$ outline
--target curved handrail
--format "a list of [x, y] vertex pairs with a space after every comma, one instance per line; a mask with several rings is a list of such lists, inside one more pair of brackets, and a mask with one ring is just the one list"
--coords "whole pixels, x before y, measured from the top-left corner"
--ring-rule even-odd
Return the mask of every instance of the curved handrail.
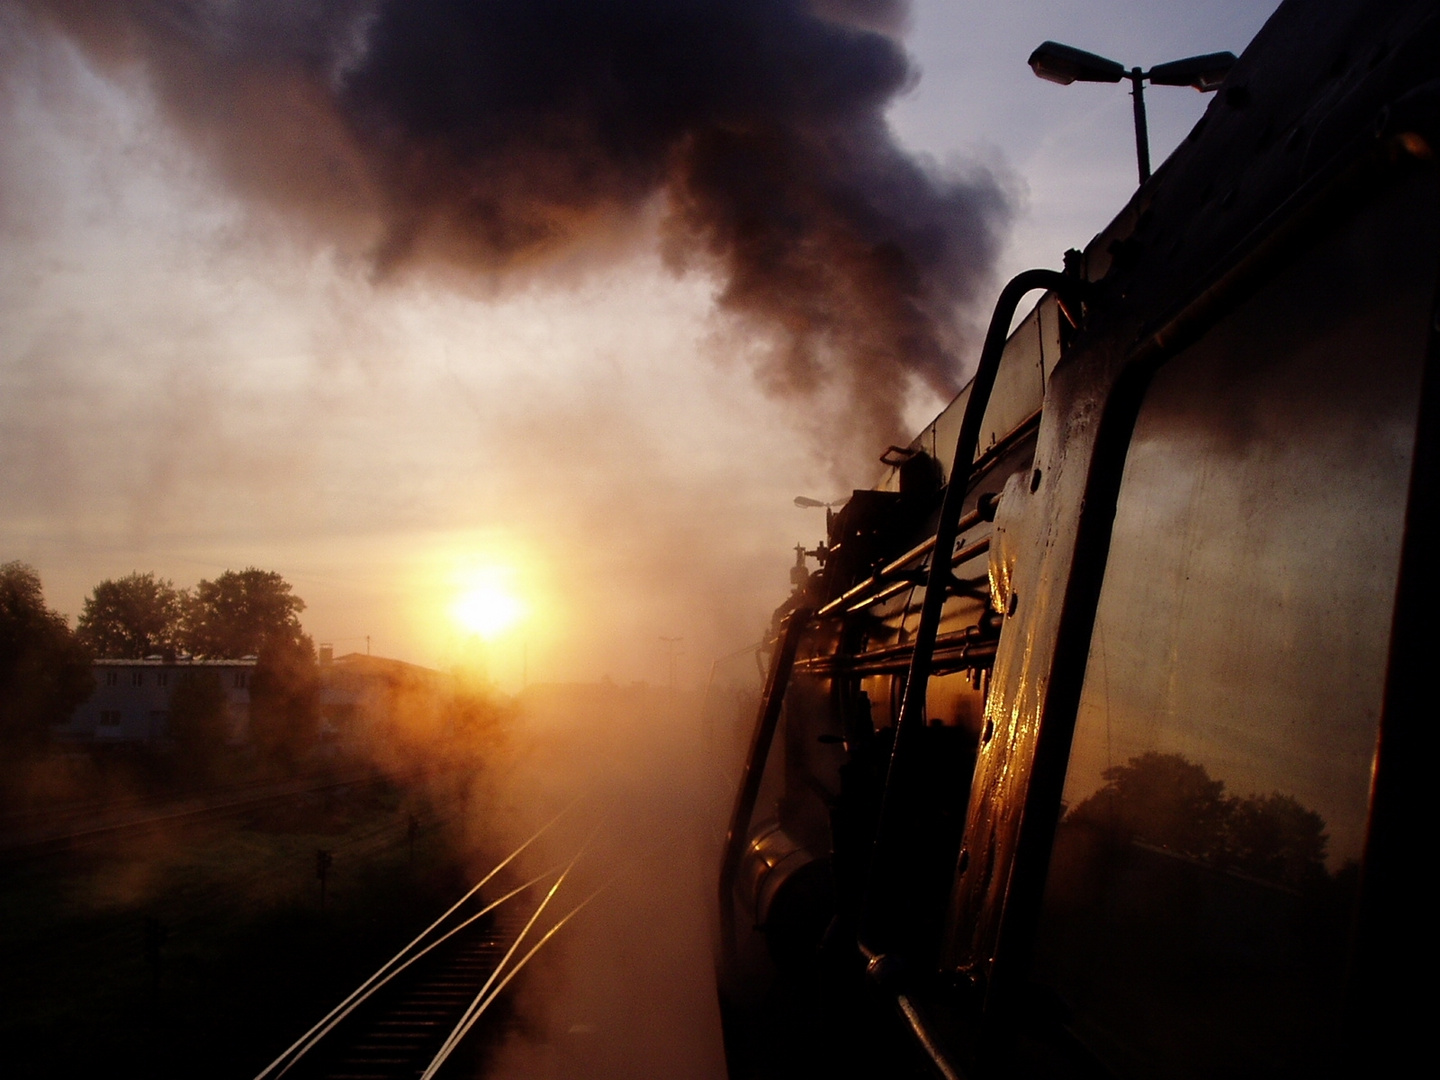
[[719, 900], [721, 916], [721, 939], [726, 963], [731, 962], [734, 946], [734, 887], [740, 860], [747, 838], [746, 829], [758, 798], [765, 765], [779, 718], [800, 638], [813, 612], [809, 607], [797, 607], [787, 616], [780, 642], [772, 657], [771, 666], [727, 833], [719, 882]]
[[[991, 318], [959, 430], [950, 479], [944, 491], [935, 540], [935, 551], [950, 555], [959, 534], [958, 526], [974, 469], [974, 460], [985, 415], [1008, 340], [1010, 324], [1021, 299], [1035, 289], [1052, 290], [1064, 297], [1080, 299], [1089, 284], [1064, 272], [1036, 268], [1018, 274], [1002, 289]], [[886, 875], [886, 858], [896, 833], [907, 827], [897, 800], [903, 798], [898, 770], [904, 769], [904, 752], [911, 740], [910, 732], [924, 726], [928, 682], [933, 669], [933, 652], [949, 583], [950, 557], [933, 557], [914, 639], [913, 651], [895, 736], [873, 852], [864, 933], [873, 929], [875, 888]]]

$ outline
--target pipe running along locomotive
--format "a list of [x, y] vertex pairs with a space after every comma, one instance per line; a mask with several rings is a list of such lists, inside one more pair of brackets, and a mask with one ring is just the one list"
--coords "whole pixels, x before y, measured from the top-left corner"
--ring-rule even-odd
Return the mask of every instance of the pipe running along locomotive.
[[[1060, 270], [1023, 273], [1002, 291], [973, 381], [909, 446], [887, 451], [884, 480], [847, 501], [775, 619], [765, 683], [721, 866], [719, 983], [732, 1076], [898, 1075], [1152, 1078], [1378, 1074], [1423, 1048], [1430, 949], [1428, 749], [1437, 713], [1427, 677], [1436, 660], [1436, 553], [1440, 548], [1440, 314], [1440, 11], [1434, 3], [1287, 0], [1235, 65], [1200, 123], [1109, 226]], [[1044, 295], [1009, 334], [1019, 301], [1037, 289]]]

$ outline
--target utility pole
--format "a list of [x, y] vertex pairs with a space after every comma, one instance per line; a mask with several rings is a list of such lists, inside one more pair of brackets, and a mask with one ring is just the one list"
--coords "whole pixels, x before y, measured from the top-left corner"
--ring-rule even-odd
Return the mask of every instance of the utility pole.
[[676, 689], [676, 669], [677, 647], [679, 643], [683, 641], [683, 637], [672, 637], [662, 636], [658, 639], [666, 643], [668, 647], [669, 689], [672, 696]]

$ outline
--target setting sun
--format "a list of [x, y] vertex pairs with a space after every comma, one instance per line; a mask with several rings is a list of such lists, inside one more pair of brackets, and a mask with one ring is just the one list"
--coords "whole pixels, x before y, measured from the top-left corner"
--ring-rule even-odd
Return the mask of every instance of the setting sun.
[[408, 550], [415, 556], [408, 582], [409, 614], [417, 633], [423, 635], [438, 667], [470, 669], [501, 686], [518, 689], [526, 684], [527, 672], [537, 665], [546, 670], [552, 656], [554, 627], [565, 624], [557, 618], [556, 593], [542, 543], [497, 528], [416, 535]]
[[503, 579], [502, 575], [498, 572], [489, 574], [469, 585], [456, 600], [452, 607], [452, 613], [457, 622], [466, 630], [488, 640], [496, 637], [513, 627], [525, 615], [525, 607]]

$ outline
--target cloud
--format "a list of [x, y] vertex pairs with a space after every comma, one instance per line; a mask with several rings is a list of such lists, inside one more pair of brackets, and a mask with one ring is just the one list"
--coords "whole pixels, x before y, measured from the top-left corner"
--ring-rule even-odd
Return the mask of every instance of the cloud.
[[865, 451], [903, 435], [905, 397], [917, 382], [944, 396], [959, 385], [959, 361], [1014, 201], [1005, 183], [983, 165], [944, 169], [904, 153], [890, 134], [884, 110], [919, 77], [894, 35], [908, 6], [885, 0], [649, 0], [621, 5], [595, 0], [376, 0], [304, 5], [279, 2], [237, 5], [191, 0], [107, 3], [38, 1], [28, 6], [112, 68], [142, 70], [172, 123], [218, 167], [230, 190], [293, 214], [320, 238], [363, 253], [377, 279], [460, 271], [477, 287], [613, 258], [660, 222], [671, 269], [699, 270], [717, 277], [716, 303], [764, 346], [750, 350], [762, 384], [770, 393], [825, 412]]

